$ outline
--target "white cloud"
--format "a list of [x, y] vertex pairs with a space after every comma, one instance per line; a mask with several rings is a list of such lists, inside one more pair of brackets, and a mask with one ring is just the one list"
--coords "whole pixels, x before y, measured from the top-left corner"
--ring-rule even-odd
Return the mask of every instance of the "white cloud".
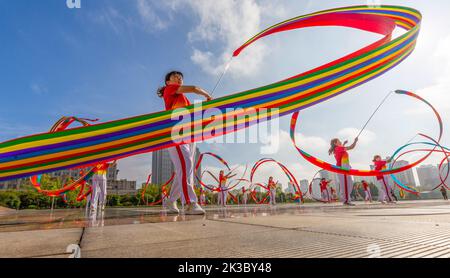
[[32, 83], [30, 86], [30, 88], [34, 94], [39, 95], [39, 96], [44, 94], [48, 93], [48, 88], [40, 84], [36, 83]]
[[130, 27], [136, 25], [135, 21], [130, 17], [125, 16], [118, 11], [118, 10], [111, 6], [105, 6], [102, 10], [94, 14], [90, 14], [90, 17], [94, 22], [107, 25], [118, 35], [122, 34]]
[[[350, 127], [346, 128], [345, 128], [338, 131], [338, 137], [342, 140], [348, 140], [348, 145], [352, 144], [353, 143], [353, 139], [357, 136], [360, 131], [360, 129]], [[370, 145], [376, 138], [376, 134], [373, 132], [367, 129], [365, 129], [359, 137], [358, 145]]]
[[[243, 43], [248, 38], [257, 33], [261, 28], [260, 24], [261, 22], [262, 10], [261, 5], [252, 0], [234, 1], [222, 0], [216, 1], [200, 0], [190, 2], [189, 5], [199, 18], [199, 24], [188, 35], [190, 41], [195, 45], [196, 42], [201, 42], [203, 46], [205, 41], [224, 45], [223, 46], [220, 53], [210, 53], [209, 49], [203, 50], [198, 46], [194, 46], [193, 54], [191, 58], [193, 62], [197, 64], [206, 72], [212, 75], [217, 75], [222, 71], [229, 60], [233, 51]], [[247, 75], [258, 71], [260, 65], [268, 50], [263, 43], [258, 43], [250, 48], [242, 54], [238, 60], [234, 61], [230, 69], [230, 73]]]
[[[262, 29], [261, 22], [263, 18], [282, 17], [286, 14], [286, 9], [281, 3], [272, 1], [240, 0], [218, 0], [214, 1], [208, 0], [185, 1], [181, 0], [172, 0], [161, 2], [138, 0], [137, 5], [138, 11], [146, 26], [152, 30], [161, 30], [167, 28], [171, 23], [176, 13], [189, 13], [190, 18], [194, 14], [194, 20], [197, 22], [187, 36], [192, 48], [191, 60], [200, 67], [206, 73], [216, 76], [222, 72], [229, 61], [234, 50], [244, 43], [247, 39], [256, 34]], [[254, 74], [262, 68], [262, 64], [269, 50], [263, 42], [259, 42], [246, 49], [232, 64], [229, 71], [232, 76], [238, 76]], [[211, 52], [211, 45], [217, 45], [217, 51]]]
[[118, 161], [119, 179], [127, 179], [133, 181], [137, 181], [137, 187], [140, 188], [141, 184], [145, 182], [148, 176], [151, 172], [151, 157], [152, 157], [151, 153], [147, 153], [141, 155], [129, 157]]
[[[164, 19], [157, 13], [161, 13], [161, 9], [158, 8], [159, 6], [155, 4], [155, 1], [137, 0], [137, 8], [140, 16], [144, 24], [146, 30], [151, 31], [157, 31], [166, 29], [170, 23], [169, 19]], [[171, 7], [174, 8], [174, 6]]]
[[[438, 73], [435, 78], [434, 83], [426, 87], [417, 90], [417, 93], [431, 103], [441, 112], [446, 113], [450, 113], [450, 79], [448, 78], [450, 75], [450, 52], [447, 50], [450, 49], [450, 36], [447, 36], [440, 39], [437, 43], [435, 47], [430, 53], [432, 53], [431, 59], [432, 59]], [[406, 110], [407, 115], [418, 115], [429, 114], [431, 110], [426, 106], [421, 106]]]

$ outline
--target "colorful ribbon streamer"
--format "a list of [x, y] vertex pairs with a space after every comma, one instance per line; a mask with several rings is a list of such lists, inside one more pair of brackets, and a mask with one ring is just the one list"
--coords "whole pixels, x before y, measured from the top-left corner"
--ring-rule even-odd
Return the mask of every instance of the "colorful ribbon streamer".
[[[264, 37], [289, 30], [320, 26], [337, 26], [357, 29], [382, 35], [381, 39], [357, 51], [339, 59], [309, 71], [272, 84], [219, 98], [204, 103], [202, 107], [193, 105], [179, 111], [165, 111], [79, 128], [50, 133], [39, 134], [0, 143], [0, 181], [20, 178], [65, 169], [106, 162], [173, 146], [180, 143], [179, 139], [184, 139], [183, 144], [192, 141], [201, 141], [236, 131], [269, 119], [274, 115], [272, 109], [277, 109], [277, 116], [287, 115], [325, 101], [378, 77], [396, 66], [411, 54], [415, 46], [420, 27], [421, 15], [417, 10], [399, 6], [353, 6], [322, 11], [294, 18], [275, 25], [265, 30], [248, 41], [234, 52], [234, 56], [238, 56], [244, 49]], [[207, 109], [216, 108], [222, 112], [222, 116], [201, 117]], [[184, 133], [177, 138], [171, 137], [174, 126], [185, 128]], [[392, 35], [397, 26], [407, 31], [393, 40]], [[188, 116], [192, 121], [179, 123]], [[232, 121], [224, 121], [224, 119], [235, 119]], [[233, 110], [229, 108], [243, 108]]]
[[[62, 189], [58, 190], [43, 190], [41, 187], [41, 180], [42, 176], [40, 175], [30, 177], [31, 184], [35, 187], [37, 191], [45, 195], [52, 197], [61, 197], [66, 204], [67, 202], [66, 193], [81, 187], [76, 199], [79, 202], [87, 198], [87, 196], [92, 192], [92, 188], [89, 185], [87, 192], [83, 192], [88, 181], [95, 172], [96, 168], [94, 167], [84, 175], [82, 170], [81, 173], [81, 178], [76, 181], [71, 183], [68, 185], [64, 185]], [[72, 124], [76, 122], [80, 123], [83, 126], [88, 126], [91, 124], [88, 122], [94, 122], [99, 120], [97, 119], [86, 119], [74, 117], [66, 117], [64, 116], [59, 119], [52, 127], [49, 132], [52, 133], [61, 131], [65, 130]]]
[[[296, 192], [295, 193], [293, 198], [294, 200], [298, 198], [303, 202], [303, 194], [298, 183], [296, 178], [295, 177], [289, 170], [286, 166], [279, 162], [273, 159], [269, 158], [263, 158], [256, 162], [251, 171], [250, 178], [250, 182], [253, 183], [253, 179], [256, 172], [259, 168], [262, 165], [266, 163], [274, 163], [280, 167], [288, 179], [294, 186]], [[267, 190], [269, 190], [268, 187]]]
[[145, 198], [145, 194], [148, 187], [149, 186], [152, 174], [149, 174], [146, 183], [143, 188], [141, 194], [141, 199], [147, 207], [148, 206], [154, 206], [159, 204], [162, 203], [164, 197], [165, 198], [169, 198], [169, 193], [167, 189], [167, 186], [173, 181], [175, 177], [175, 173], [172, 173], [172, 174], [169, 180], [163, 184], [161, 188], [162, 192], [162, 196], [163, 195], [161, 199], [157, 201], [149, 203], [147, 201]]

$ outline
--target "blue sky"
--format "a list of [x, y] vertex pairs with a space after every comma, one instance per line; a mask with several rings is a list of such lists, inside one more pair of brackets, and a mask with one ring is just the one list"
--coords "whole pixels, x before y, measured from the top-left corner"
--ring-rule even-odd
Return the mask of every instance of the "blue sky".
[[[0, 141], [48, 130], [59, 117], [72, 115], [99, 119], [106, 121], [163, 110], [163, 103], [154, 93], [168, 70], [179, 69], [185, 73], [185, 82], [211, 90], [232, 51], [252, 35], [277, 22], [303, 14], [329, 8], [368, 3], [364, 1], [298, 1], [268, 0], [218, 1], [202, 0], [194, 1], [172, 0], [168, 1], [136, 0], [81, 0], [81, 9], [67, 9], [66, 0], [33, 1], [23, 0], [0, 0], [0, 89], [2, 108], [0, 112]], [[399, 88], [412, 90], [431, 100], [442, 113], [444, 120], [450, 119], [449, 75], [450, 71], [450, 24], [448, 20], [449, 2], [442, 0], [429, 1], [411, 0], [407, 1], [378, 1], [384, 4], [398, 4], [416, 8], [424, 14], [422, 31], [417, 48], [413, 55], [397, 68], [382, 77], [343, 95], [304, 111], [299, 136], [306, 149], [322, 158], [332, 161], [326, 154], [329, 139], [337, 136], [350, 141], [388, 91]], [[220, 96], [270, 83], [307, 70], [359, 49], [378, 38], [372, 34], [340, 28], [316, 28], [290, 32], [265, 39], [255, 44], [234, 61], [215, 94]], [[361, 143], [351, 155], [352, 166], [367, 168], [373, 154], [388, 155], [419, 131], [434, 135], [437, 129], [433, 116], [424, 106], [400, 96], [393, 96], [382, 108], [364, 134]], [[233, 164], [252, 164], [261, 157], [260, 150], [261, 144], [204, 144], [199, 144], [202, 151], [214, 151]], [[287, 136], [289, 116], [280, 122], [283, 131], [280, 138], [281, 147], [272, 157], [284, 163], [294, 171], [299, 179], [310, 178], [316, 168], [305, 163], [290, 144]], [[143, 181], [151, 167], [151, 154], [122, 160], [119, 164], [121, 177]], [[273, 170], [265, 166], [260, 174], [262, 178]], [[450, 145], [447, 135], [443, 144]], [[437, 156], [429, 163], [437, 163]]]

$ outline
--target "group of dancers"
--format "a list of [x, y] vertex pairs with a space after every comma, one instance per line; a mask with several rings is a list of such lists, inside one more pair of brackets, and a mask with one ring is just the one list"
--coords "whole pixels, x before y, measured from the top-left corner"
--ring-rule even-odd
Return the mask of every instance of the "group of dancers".
[[[168, 149], [169, 155], [174, 167], [175, 175], [169, 196], [164, 196], [164, 205], [171, 212], [176, 213], [180, 212], [177, 206], [177, 201], [181, 199], [182, 204], [186, 204], [185, 214], [204, 214], [205, 210], [200, 206], [206, 204], [205, 193], [202, 189], [199, 201], [194, 189], [194, 167], [195, 143], [188, 143], [174, 146]], [[178, 71], [173, 71], [166, 74], [165, 79], [165, 85], [157, 90], [157, 95], [163, 99], [166, 111], [185, 107], [192, 104], [185, 95], [191, 93], [202, 96], [207, 100], [212, 100], [211, 95], [201, 88], [194, 86], [187, 86], [183, 85], [183, 74]], [[93, 179], [93, 191], [91, 203], [92, 210], [96, 210], [99, 202], [102, 209], [104, 209], [106, 198], [106, 170], [109, 164], [105, 163], [103, 168], [100, 167]], [[350, 146], [346, 146], [347, 141], [343, 143], [338, 139], [332, 139], [330, 145], [329, 154], [334, 156], [336, 160], [336, 165], [340, 167], [350, 169], [350, 164], [348, 152], [356, 147], [358, 140], [357, 137]], [[351, 194], [353, 190], [353, 180], [350, 175], [342, 174], [338, 174], [340, 191], [340, 199], [344, 205], [354, 206], [351, 200]], [[392, 193], [392, 189], [386, 177], [381, 175], [376, 177], [377, 183], [379, 187], [379, 200], [384, 203], [394, 203], [394, 197]], [[228, 191], [226, 187], [226, 181], [231, 177], [226, 175], [221, 171], [219, 176], [218, 199], [219, 205], [226, 206]], [[276, 184], [270, 176], [267, 187], [270, 198], [270, 204], [276, 205]], [[321, 180], [321, 187], [322, 198], [325, 200], [331, 200], [336, 193], [334, 189], [330, 192], [326, 189], [329, 181]], [[376, 155], [373, 160], [374, 166], [376, 170], [384, 170], [390, 161], [382, 160], [380, 155]], [[369, 185], [364, 180], [362, 184], [364, 188], [365, 196], [365, 201], [372, 201], [372, 197]], [[247, 192], [243, 187], [243, 201], [246, 205], [248, 199]]]
[[[342, 143], [338, 138], [331, 140], [330, 145], [329, 154], [335, 157], [337, 166], [347, 169], [351, 169], [348, 151], [353, 150], [356, 146], [359, 138], [355, 138], [354, 142], [350, 146], [346, 146], [346, 142]], [[376, 183], [379, 190], [378, 191], [379, 201], [384, 204], [389, 203], [391, 204], [396, 203], [397, 199], [392, 191], [394, 191], [392, 186], [384, 175], [378, 175], [376, 178]], [[340, 198], [344, 205], [354, 206], [351, 199], [351, 193], [354, 188], [353, 180], [350, 175], [342, 174], [338, 174], [340, 190]], [[383, 160], [380, 155], [375, 155], [372, 161], [374, 169], [378, 171], [386, 170], [391, 160]], [[361, 183], [365, 194], [365, 201], [369, 202], [373, 202], [370, 186], [364, 179]], [[321, 182], [322, 199], [329, 198], [329, 196], [324, 196], [324, 192], [326, 189], [327, 184], [322, 185]], [[329, 183], [331, 181], [325, 181]]]

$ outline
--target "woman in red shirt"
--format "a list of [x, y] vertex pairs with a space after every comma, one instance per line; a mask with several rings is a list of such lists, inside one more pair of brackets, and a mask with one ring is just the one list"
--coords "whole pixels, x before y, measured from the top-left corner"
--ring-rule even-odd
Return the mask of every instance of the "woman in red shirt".
[[[340, 139], [335, 139], [331, 140], [330, 144], [331, 146], [329, 150], [329, 155], [334, 154], [336, 161], [336, 165], [343, 168], [350, 169], [351, 167], [349, 161], [349, 156], [347, 151], [351, 150], [355, 148], [358, 141], [356, 137], [352, 145], [348, 147], [345, 146], [347, 142], [341, 143]], [[344, 174], [338, 174], [340, 185], [340, 194], [341, 200], [344, 205], [355, 206], [351, 201], [350, 195], [353, 189], [353, 181], [351, 176]]]
[[113, 163], [103, 163], [96, 166], [95, 173], [92, 178], [92, 193], [90, 199], [91, 212], [96, 212], [99, 205], [101, 208], [101, 210], [105, 210], [107, 195], [107, 172], [109, 167], [117, 165], [115, 160]]
[[330, 195], [328, 189], [328, 185], [332, 182], [329, 180], [324, 179], [326, 178], [322, 178], [320, 182], [320, 187], [322, 200], [325, 202], [331, 202], [331, 200]]
[[371, 204], [372, 200], [372, 197], [369, 185], [367, 182], [368, 181], [362, 180], [362, 183], [361, 181], [363, 188], [363, 189], [365, 193], [365, 200], [366, 202], [370, 202]]
[[278, 182], [275, 183], [273, 180], [273, 179], [272, 175], [270, 178], [269, 176], [268, 187], [270, 195], [270, 204], [272, 205], [276, 205], [276, 192], [277, 184]]
[[[387, 179], [384, 175], [380, 175], [376, 177], [379, 188], [379, 201], [382, 203], [395, 203], [393, 196], [391, 194], [391, 188]], [[375, 170], [379, 171], [384, 170], [387, 168], [387, 164], [390, 163], [390, 160], [382, 160], [381, 156], [379, 155], [375, 155], [373, 161]]]
[[[169, 199], [167, 203], [167, 208], [170, 212], [179, 213], [177, 205], [177, 200], [181, 197], [183, 203], [189, 204], [185, 212], [187, 214], [204, 214], [205, 212], [198, 203], [198, 200], [194, 190], [194, 169], [195, 143], [189, 144], [181, 144], [167, 149], [174, 166], [175, 178], [171, 190]], [[166, 110], [171, 110], [188, 106], [191, 104], [184, 94], [191, 93], [203, 96], [209, 101], [213, 98], [204, 90], [195, 86], [183, 86], [183, 73], [176, 71], [171, 71], [165, 77], [165, 86], [158, 89], [157, 93], [159, 97], [164, 99]]]

